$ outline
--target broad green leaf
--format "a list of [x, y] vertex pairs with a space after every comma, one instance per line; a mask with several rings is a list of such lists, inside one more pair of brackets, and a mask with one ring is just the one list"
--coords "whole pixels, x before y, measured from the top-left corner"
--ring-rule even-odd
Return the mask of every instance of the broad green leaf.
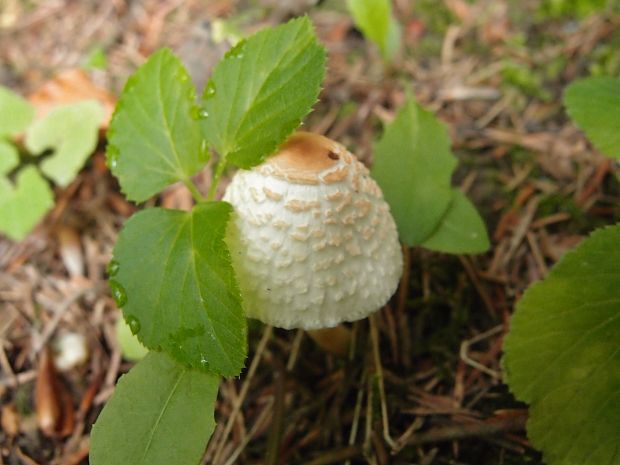
[[0, 176], [0, 231], [13, 240], [22, 240], [40, 220], [53, 204], [53, 195], [46, 180], [42, 178], [34, 166], [27, 166], [17, 173], [15, 186], [6, 178]]
[[485, 225], [482, 219], [474, 206], [460, 190], [454, 188], [452, 201], [438, 228], [421, 246], [432, 250], [455, 254], [475, 254], [487, 251], [490, 245]]
[[457, 162], [450, 150], [450, 140], [445, 127], [429, 112], [421, 108], [410, 96], [405, 105], [401, 108], [393, 122], [386, 127], [382, 139], [376, 144], [374, 152], [374, 164], [371, 171], [381, 188], [395, 218], [399, 231], [401, 241], [411, 246], [421, 245], [435, 231], [448, 208], [452, 199], [451, 176]]
[[139, 202], [147, 199], [174, 182], [186, 180], [202, 168], [208, 159], [208, 153], [202, 139], [195, 100], [195, 90], [188, 74], [179, 59], [167, 49], [162, 49], [151, 56], [127, 82], [121, 96], [108, 131], [109, 144], [107, 154], [108, 164], [128, 199]]
[[376, 44], [379, 48], [385, 59], [392, 59], [397, 51], [400, 44], [400, 38], [401, 34], [400, 27], [392, 15], [391, 0], [347, 0], [347, 5], [350, 12], [357, 27], [363, 32], [364, 36]]
[[598, 230], [560, 260], [544, 280], [531, 286], [517, 305], [504, 346], [506, 379], [516, 397], [531, 404], [528, 434], [534, 446], [542, 450], [547, 465], [620, 465], [620, 312], [620, 225]]
[[128, 360], [133, 361], [138, 361], [145, 357], [149, 351], [138, 339], [131, 331], [131, 329], [123, 318], [118, 318], [115, 328], [117, 340], [120, 346], [123, 357]]
[[180, 365], [163, 353], [151, 352], [128, 373], [120, 378], [114, 393], [99, 416], [93, 428], [91, 436], [90, 464], [98, 465], [198, 465], [215, 426], [213, 412], [220, 378], [212, 374], [191, 370]]
[[71, 183], [96, 147], [98, 139], [99, 126], [103, 117], [103, 109], [97, 101], [84, 101], [60, 106], [53, 109], [44, 117], [34, 122], [29, 128], [26, 134], [25, 144], [27, 149], [33, 154], [39, 155], [45, 151], [50, 149], [54, 152], [42, 161], [40, 167], [42, 172], [60, 186], [64, 187]]
[[6, 141], [0, 139], [0, 176], [8, 173], [16, 167], [19, 163], [19, 154], [17, 148], [13, 145]]
[[202, 126], [206, 138], [222, 157], [242, 168], [249, 168], [260, 163], [278, 147], [301, 123], [316, 101], [325, 72], [325, 51], [318, 43], [310, 21], [306, 16], [271, 29], [266, 29], [237, 44], [216, 67], [203, 95]]
[[7, 88], [0, 85], [0, 137], [7, 136], [14, 136], [24, 131], [28, 127], [34, 116], [34, 108], [24, 99]]
[[246, 324], [241, 305], [241, 299], [224, 236], [232, 207], [223, 201], [197, 204], [191, 212], [154, 208], [141, 211], [127, 221], [114, 248], [114, 258], [119, 266], [110, 280], [110, 286], [118, 304], [123, 307], [125, 318], [143, 344], [151, 350], [163, 349], [182, 363], [228, 376], [238, 375], [244, 364], [246, 353]]
[[620, 79], [609, 77], [592, 77], [572, 83], [566, 90], [564, 100], [568, 113], [574, 121], [585, 133], [597, 149], [606, 155], [620, 160]]

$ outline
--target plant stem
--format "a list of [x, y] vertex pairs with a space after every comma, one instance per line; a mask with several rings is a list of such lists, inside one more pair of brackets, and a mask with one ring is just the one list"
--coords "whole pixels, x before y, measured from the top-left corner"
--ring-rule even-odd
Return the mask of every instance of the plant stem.
[[216, 192], [217, 186], [225, 168], [226, 164], [226, 157], [220, 157], [216, 169], [215, 173], [212, 179], [211, 185], [207, 196], [207, 200], [214, 200]]
[[197, 203], [201, 203], [207, 201], [207, 199], [201, 194], [196, 186], [191, 180], [191, 179], [188, 178], [183, 180], [184, 185], [189, 189], [192, 195], [192, 196]]

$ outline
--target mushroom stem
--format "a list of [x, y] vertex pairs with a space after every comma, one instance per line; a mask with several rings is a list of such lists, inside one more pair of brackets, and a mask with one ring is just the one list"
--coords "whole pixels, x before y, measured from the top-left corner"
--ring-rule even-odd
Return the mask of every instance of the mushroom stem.
[[351, 332], [349, 328], [342, 325], [339, 325], [334, 327], [312, 330], [308, 330], [307, 333], [323, 350], [339, 357], [345, 358], [348, 356], [351, 343]]

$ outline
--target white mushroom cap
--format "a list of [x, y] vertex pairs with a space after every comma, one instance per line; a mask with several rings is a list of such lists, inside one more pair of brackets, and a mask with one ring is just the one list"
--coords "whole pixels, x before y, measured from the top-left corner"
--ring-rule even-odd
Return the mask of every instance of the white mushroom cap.
[[395, 224], [379, 187], [369, 175], [368, 169], [341, 145], [320, 135], [298, 132], [289, 138], [280, 148], [279, 152], [251, 171], [240, 170], [236, 173], [223, 198], [234, 206], [235, 214], [229, 228], [228, 243], [241, 289], [247, 316], [278, 327], [312, 329], [332, 327], [344, 321], [358, 320], [381, 308], [395, 292], [402, 272], [402, 253]]
[[68, 371], [86, 362], [89, 356], [88, 345], [85, 336], [79, 333], [73, 332], [63, 332], [54, 341], [54, 354], [53, 361], [56, 368], [60, 371]]

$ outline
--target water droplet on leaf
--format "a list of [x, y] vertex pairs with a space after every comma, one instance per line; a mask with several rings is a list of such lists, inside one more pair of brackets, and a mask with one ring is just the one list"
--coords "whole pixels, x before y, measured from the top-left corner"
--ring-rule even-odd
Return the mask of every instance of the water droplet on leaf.
[[206, 109], [202, 109], [199, 114], [199, 115], [201, 119], [205, 119], [209, 117], [209, 114], [207, 110]]
[[127, 301], [127, 297], [126, 292], [124, 288], [121, 284], [114, 280], [110, 280], [109, 283], [112, 295], [118, 307], [123, 307]]
[[212, 98], [216, 93], [216, 89], [215, 84], [212, 79], [210, 79], [207, 84], [204, 94], [204, 98], [209, 99], [207, 98]]
[[141, 325], [140, 321], [134, 316], [130, 315], [126, 317], [126, 319], [127, 323], [132, 333], [132, 334], [136, 335], [140, 330], [141, 329]]
[[113, 259], [109, 263], [107, 269], [108, 274], [110, 277], [115, 276], [118, 272], [120, 268], [120, 266], [119, 262]]
[[239, 42], [226, 53], [225, 58], [226, 58], [230, 57], [239, 59], [244, 57], [245, 40], [242, 40]]
[[115, 147], [111, 146], [109, 146], [107, 152], [107, 163], [108, 167], [112, 170], [116, 169], [118, 163], [119, 151]]

